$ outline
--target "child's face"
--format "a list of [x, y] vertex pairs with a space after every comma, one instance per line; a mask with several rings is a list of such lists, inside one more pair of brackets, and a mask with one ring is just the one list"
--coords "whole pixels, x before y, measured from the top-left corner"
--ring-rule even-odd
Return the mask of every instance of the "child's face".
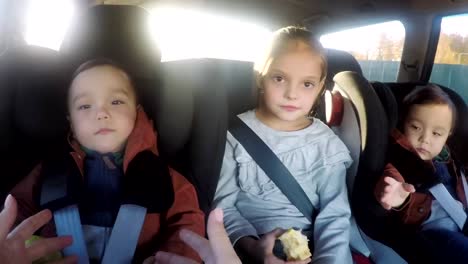
[[259, 110], [264, 112], [269, 118], [271, 123], [283, 124], [283, 127], [292, 129], [302, 127], [309, 122], [306, 118], [318, 96], [323, 85], [320, 79], [322, 72], [322, 62], [319, 54], [311, 51], [309, 45], [299, 41], [290, 44], [290, 50], [277, 57], [270, 66], [267, 73], [264, 77], [263, 84], [264, 93], [260, 94], [262, 102]]
[[439, 154], [444, 146], [451, 131], [452, 119], [452, 112], [449, 106], [441, 104], [429, 104], [427, 105], [413, 105], [410, 110], [404, 124], [404, 134], [419, 155], [424, 160], [431, 160]]
[[68, 105], [69, 109], [71, 126], [72, 131], [75, 137], [82, 146], [100, 153], [118, 152], [124, 148], [127, 139], [133, 129], [136, 118], [136, 96], [127, 75], [123, 72], [111, 66], [96, 66], [79, 74], [73, 81], [70, 89]]

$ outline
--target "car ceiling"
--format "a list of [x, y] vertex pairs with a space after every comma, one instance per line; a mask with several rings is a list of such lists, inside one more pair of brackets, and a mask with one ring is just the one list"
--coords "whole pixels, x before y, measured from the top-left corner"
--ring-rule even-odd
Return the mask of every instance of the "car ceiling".
[[468, 0], [87, 0], [88, 5], [103, 4], [123, 4], [138, 5], [149, 9], [159, 6], [180, 6], [200, 9], [245, 19], [254, 22], [261, 23], [273, 29], [286, 25], [297, 24], [314, 28], [320, 32], [332, 31], [336, 28], [352, 27], [357, 25], [403, 18], [416, 13], [433, 13], [448, 14], [456, 12], [468, 12]]

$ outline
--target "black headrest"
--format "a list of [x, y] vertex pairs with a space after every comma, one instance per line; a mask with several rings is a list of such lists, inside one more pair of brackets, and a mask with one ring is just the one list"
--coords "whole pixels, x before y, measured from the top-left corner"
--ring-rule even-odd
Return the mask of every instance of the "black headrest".
[[[333, 79], [336, 74], [343, 71], [352, 71], [362, 75], [362, 70], [360, 65], [353, 55], [345, 51], [333, 49], [326, 49], [326, 55], [328, 63], [328, 73], [327, 71], [328, 78], [327, 78], [329, 82], [333, 82]], [[326, 87], [330, 89], [333, 87]]]
[[161, 97], [161, 111], [157, 113], [158, 117], [156, 121], [160, 139], [159, 145], [162, 153], [171, 158], [171, 164], [193, 182], [198, 191], [199, 202], [202, 209], [208, 213], [217, 185], [225, 146], [228, 121], [228, 116], [238, 114], [255, 107], [253, 93], [253, 64], [248, 62], [214, 59], [193, 59], [162, 63], [163, 83]]
[[[365, 232], [373, 237], [382, 226], [382, 222], [376, 216], [381, 215], [384, 210], [378, 205], [373, 196], [373, 190], [378, 178], [381, 176], [386, 160], [386, 152], [389, 134], [388, 124], [385, 111], [375, 91], [368, 82], [362, 75], [352, 72], [343, 72], [336, 75], [334, 79], [336, 84], [335, 89], [341, 92], [343, 96], [353, 103], [352, 109], [358, 121], [361, 146], [361, 151], [358, 163], [357, 172], [352, 193], [351, 205], [358, 224]], [[348, 142], [354, 144], [353, 138], [348, 138]], [[349, 149], [353, 152], [353, 147]]]
[[161, 78], [160, 70], [160, 52], [152, 36], [150, 29], [150, 14], [144, 9], [136, 6], [122, 5], [99, 5], [83, 11], [77, 18], [74, 25], [70, 27], [60, 49], [60, 53], [69, 72], [69, 76], [81, 64], [91, 59], [102, 58], [110, 59], [124, 68], [132, 77], [138, 97], [146, 112], [151, 119], [155, 119], [159, 108], [158, 102]]
[[32, 46], [19, 46], [4, 53], [0, 58], [0, 139], [0, 161], [3, 172], [0, 181], [0, 195], [7, 191], [22, 177], [31, 171], [32, 167], [58, 144], [56, 139], [65, 137], [69, 126], [66, 118], [65, 81], [57, 52], [44, 48]]
[[[197, 118], [206, 118], [206, 113], [215, 111], [220, 112], [221, 107], [229, 111], [227, 115], [236, 115], [255, 107], [253, 71], [253, 64], [249, 62], [214, 59], [191, 59], [186, 60], [167, 62], [162, 63], [163, 83], [159, 100], [161, 105], [160, 112], [156, 114], [158, 131], [162, 140], [161, 144], [167, 152], [172, 154], [180, 150], [189, 138], [192, 129], [197, 130], [196, 125], [215, 120], [197, 120]], [[210, 130], [205, 132], [209, 134]]]
[[394, 96], [389, 86], [383, 83], [379, 82], [372, 82], [371, 85], [372, 85], [380, 100], [383, 106], [386, 113], [387, 118], [389, 122], [389, 129], [391, 130], [395, 128], [396, 128], [398, 120], [398, 105]]
[[134, 78], [154, 78], [159, 67], [160, 63], [160, 52], [152, 36], [150, 29], [150, 14], [142, 8], [136, 6], [124, 5], [98, 5], [86, 10], [75, 19], [75, 23], [71, 26], [64, 39], [59, 52], [66, 55], [73, 68], [90, 59], [102, 57], [109, 58], [123, 66], [127, 69]]
[[10, 119], [10, 126], [6, 127], [1, 126], [3, 131], [9, 129], [15, 132], [13, 141], [17, 143], [40, 140], [52, 139], [67, 132], [68, 127], [68, 123], [66, 119], [66, 111], [65, 88], [66, 79], [63, 74], [59, 58], [57, 52], [44, 48], [32, 46], [21, 46], [7, 51], [0, 59], [0, 86], [3, 93], [8, 93], [1, 97], [2, 101], [1, 106], [7, 111], [0, 111], [2, 116]]

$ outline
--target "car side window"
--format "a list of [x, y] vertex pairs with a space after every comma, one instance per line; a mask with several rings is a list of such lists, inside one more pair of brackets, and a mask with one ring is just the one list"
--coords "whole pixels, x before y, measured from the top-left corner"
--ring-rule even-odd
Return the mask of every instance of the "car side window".
[[402, 54], [405, 36], [405, 29], [403, 24], [399, 21], [392, 21], [349, 29], [320, 36], [320, 41], [324, 47], [346, 51], [352, 54], [358, 61], [363, 71], [364, 76], [371, 81], [392, 82], [396, 81]]
[[462, 15], [449, 16], [442, 18], [440, 35], [433, 67], [430, 78], [430, 81], [445, 86], [454, 90], [468, 103], [468, 89], [465, 88], [468, 83], [468, 29], [466, 26], [468, 23], [468, 14], [460, 14]]

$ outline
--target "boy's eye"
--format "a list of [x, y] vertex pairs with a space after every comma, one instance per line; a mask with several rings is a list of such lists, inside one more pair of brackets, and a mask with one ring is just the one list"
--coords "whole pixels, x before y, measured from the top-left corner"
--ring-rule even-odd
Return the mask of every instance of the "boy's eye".
[[442, 134], [437, 132], [433, 132], [433, 135], [438, 137], [442, 136]]
[[419, 130], [419, 127], [415, 125], [411, 125], [411, 128], [415, 130]]
[[114, 100], [113, 102], [112, 100], [112, 105], [118, 105], [123, 104], [125, 103], [121, 100]]
[[89, 109], [91, 106], [88, 104], [83, 104], [85, 105], [80, 105], [78, 108], [78, 110], [82, 110]]
[[314, 88], [315, 87], [315, 83], [311, 82], [305, 82], [304, 85], [305, 88]]

